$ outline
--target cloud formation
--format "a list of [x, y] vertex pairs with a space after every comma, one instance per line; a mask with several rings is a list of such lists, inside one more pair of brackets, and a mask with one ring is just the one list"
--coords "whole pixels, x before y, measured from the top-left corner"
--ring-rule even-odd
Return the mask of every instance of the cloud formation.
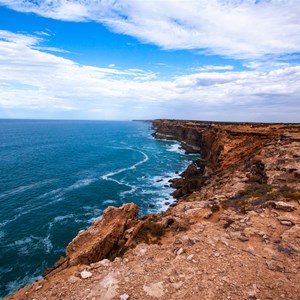
[[139, 69], [121, 69], [113, 65], [102, 68], [79, 64], [71, 60], [59, 56], [59, 52], [50, 54], [38, 49], [41, 37], [16, 33], [1, 30], [0, 35], [0, 107], [1, 117], [17, 117], [16, 112], [21, 111], [31, 116], [47, 112], [49, 117], [53, 111], [57, 117], [59, 112], [65, 112], [64, 116], [72, 118], [120, 119], [170, 117], [175, 118], [264, 121], [299, 121], [300, 109], [299, 101], [300, 89], [300, 66], [282, 65], [270, 71], [249, 70], [236, 72], [229, 67], [207, 66], [193, 73], [174, 77], [167, 80], [159, 80], [156, 73]]
[[255, 59], [268, 54], [281, 55], [300, 52], [300, 0], [263, 0], [259, 1], [253, 0], [174, 0], [170, 1], [160, 0], [143, 1], [139, 0], [50, 0], [0, 0], [0, 4], [22, 12], [32, 12], [50, 18], [67, 21], [96, 21], [101, 23], [116, 32], [132, 36], [143, 42], [154, 44], [164, 49], [187, 49], [198, 50], [202, 53], [216, 54], [241, 59]]

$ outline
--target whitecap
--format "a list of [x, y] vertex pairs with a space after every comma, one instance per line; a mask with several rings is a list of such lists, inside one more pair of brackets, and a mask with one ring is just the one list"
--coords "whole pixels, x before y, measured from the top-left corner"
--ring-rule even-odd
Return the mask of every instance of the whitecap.
[[50, 239], [50, 235], [49, 233], [46, 237], [41, 240], [42, 243], [46, 252], [47, 253], [48, 253], [53, 249], [53, 245]]
[[184, 155], [186, 154], [184, 149], [183, 149], [179, 143], [173, 143], [175, 144], [167, 145], [167, 151], [172, 152], [178, 153], [179, 154]]
[[115, 200], [108, 200], [110, 199], [103, 201], [102, 204], [104, 205], [115, 204], [118, 202]]
[[[34, 276], [26, 274], [25, 276], [19, 277], [16, 280], [8, 282], [5, 286], [8, 293], [8, 295], [14, 292], [19, 288], [21, 287], [29, 284], [32, 283], [37, 280], [42, 280], [43, 278], [42, 276], [34, 275]], [[34, 272], [38, 274], [42, 272], [42, 270], [37, 270], [38, 271]]]
[[49, 253], [53, 248], [52, 242], [51, 242], [50, 238], [50, 234], [49, 234], [45, 237], [39, 237], [31, 235], [15, 241], [12, 243], [8, 244], [8, 247], [14, 247], [18, 252], [20, 256], [31, 255], [33, 251], [38, 249], [42, 249], [47, 253]]
[[0, 228], [1, 228], [15, 221], [21, 217], [28, 214], [32, 212], [48, 206], [51, 205], [52, 205], [61, 201], [64, 199], [61, 195], [57, 195], [53, 200], [45, 204], [38, 206], [36, 206], [26, 211], [21, 212], [13, 217], [12, 219], [6, 220], [0, 223]]
[[6, 235], [4, 231], [0, 231], [0, 239], [1, 239]]
[[71, 191], [82, 187], [87, 186], [96, 181], [98, 179], [94, 178], [85, 178], [87, 179], [82, 179], [75, 182], [75, 183], [68, 187], [63, 190], [67, 191]]
[[0, 195], [0, 199], [6, 197], [6, 196], [10, 196], [25, 192], [25, 191], [38, 188], [42, 186], [53, 182], [58, 181], [58, 179], [48, 179], [50, 180], [45, 180], [37, 182], [27, 185], [21, 186], [11, 190], [6, 191]]
[[120, 196], [122, 199], [126, 197], [126, 195], [131, 194], [137, 191], [137, 187], [136, 186], [132, 186], [130, 190], [121, 192], [120, 195]]
[[107, 173], [107, 174], [101, 176], [100, 178], [104, 180], [109, 180], [114, 181], [117, 183], [122, 185], [123, 183], [119, 181], [112, 178], [111, 178], [112, 176], [120, 174], [126, 171], [135, 169], [135, 168], [149, 160], [149, 158], [147, 154], [139, 150], [134, 149], [130, 148], [125, 148], [128, 150], [130, 150], [141, 153], [144, 157], [142, 160], [136, 163], [129, 167], [120, 169], [116, 171]]

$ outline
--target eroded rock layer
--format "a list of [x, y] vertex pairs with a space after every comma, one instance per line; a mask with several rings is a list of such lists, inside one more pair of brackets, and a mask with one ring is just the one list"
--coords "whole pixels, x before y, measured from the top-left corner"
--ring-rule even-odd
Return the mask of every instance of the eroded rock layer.
[[155, 120], [153, 124], [156, 138], [179, 140], [186, 151], [200, 153], [201, 158], [190, 165], [180, 179], [173, 180], [171, 184], [176, 189], [174, 195], [179, 201], [165, 212], [136, 218], [138, 207], [134, 204], [126, 204], [119, 208], [109, 207], [100, 219], [85, 231], [80, 232], [67, 247], [66, 256], [45, 273], [45, 279], [23, 288], [7, 298], [10, 299], [250, 299], [299, 299], [300, 291], [300, 213], [300, 124], [219, 123], [169, 120]]

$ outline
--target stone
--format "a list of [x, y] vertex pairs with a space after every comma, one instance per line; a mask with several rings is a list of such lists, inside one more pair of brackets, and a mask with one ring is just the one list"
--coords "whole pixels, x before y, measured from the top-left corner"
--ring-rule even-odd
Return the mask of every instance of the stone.
[[110, 260], [106, 259], [104, 259], [100, 261], [95, 263], [91, 263], [90, 266], [93, 270], [94, 269], [98, 268], [102, 266], [107, 266], [111, 263]]
[[165, 294], [162, 282], [158, 282], [156, 283], [151, 283], [147, 285], [144, 285], [143, 288], [144, 292], [149, 296], [156, 297], [154, 298], [159, 298], [163, 296]]
[[275, 202], [275, 207], [276, 209], [285, 211], [290, 212], [296, 209], [295, 208], [295, 207], [292, 206], [283, 201], [277, 201], [279, 202]]
[[184, 250], [185, 249], [181, 248], [176, 252], [177, 256], [182, 255], [180, 254], [184, 253]]
[[241, 241], [244, 242], [249, 240], [249, 238], [244, 235], [241, 235], [237, 238]]
[[189, 261], [191, 261], [193, 259], [194, 255], [192, 254], [188, 256], [187, 259]]
[[274, 271], [280, 272], [284, 272], [285, 270], [285, 268], [282, 262], [277, 261], [273, 260], [267, 260], [266, 263], [268, 269]]
[[120, 296], [120, 300], [125, 300], [129, 299], [129, 295], [125, 293], [121, 295]]
[[35, 292], [36, 291], [40, 290], [43, 286], [44, 285], [39, 285], [35, 288]]
[[126, 228], [126, 224], [129, 219], [134, 219], [139, 211], [138, 206], [132, 203], [122, 205], [120, 208], [109, 206], [104, 212], [102, 218], [98, 220], [87, 230], [73, 239], [66, 248], [66, 253], [69, 260], [69, 265], [86, 264], [97, 262], [106, 257], [108, 253], [110, 253], [115, 246], [117, 241], [122, 238], [123, 235]]
[[82, 280], [78, 277], [73, 275], [69, 277], [68, 282], [72, 284], [76, 283], [77, 282], [81, 281]]
[[205, 213], [203, 216], [204, 219], [209, 219], [212, 215], [213, 214], [210, 210], [209, 212]]
[[80, 275], [82, 279], [86, 279], [92, 277], [92, 273], [88, 271], [85, 270], [81, 272]]
[[282, 223], [280, 224], [287, 226], [293, 226], [293, 223], [291, 221], [283, 220], [279, 222]]

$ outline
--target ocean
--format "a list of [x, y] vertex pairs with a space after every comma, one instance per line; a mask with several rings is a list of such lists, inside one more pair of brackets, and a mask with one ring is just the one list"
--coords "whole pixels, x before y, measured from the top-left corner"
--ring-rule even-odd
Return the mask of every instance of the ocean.
[[128, 202], [133, 202], [140, 206], [140, 215], [164, 211], [174, 200], [169, 194], [174, 190], [169, 187], [169, 180], [185, 169], [192, 159], [196, 159], [197, 155], [185, 155], [177, 142], [157, 140], [151, 137], [151, 124], [146, 122], [88, 121], [32, 120], [2, 120], [0, 122], [0, 299], [18, 288], [41, 278], [41, 273], [56, 262], [60, 256], [65, 254], [65, 248], [81, 229], [85, 229], [95, 220], [100, 217], [105, 208], [111, 205], [118, 206]]

